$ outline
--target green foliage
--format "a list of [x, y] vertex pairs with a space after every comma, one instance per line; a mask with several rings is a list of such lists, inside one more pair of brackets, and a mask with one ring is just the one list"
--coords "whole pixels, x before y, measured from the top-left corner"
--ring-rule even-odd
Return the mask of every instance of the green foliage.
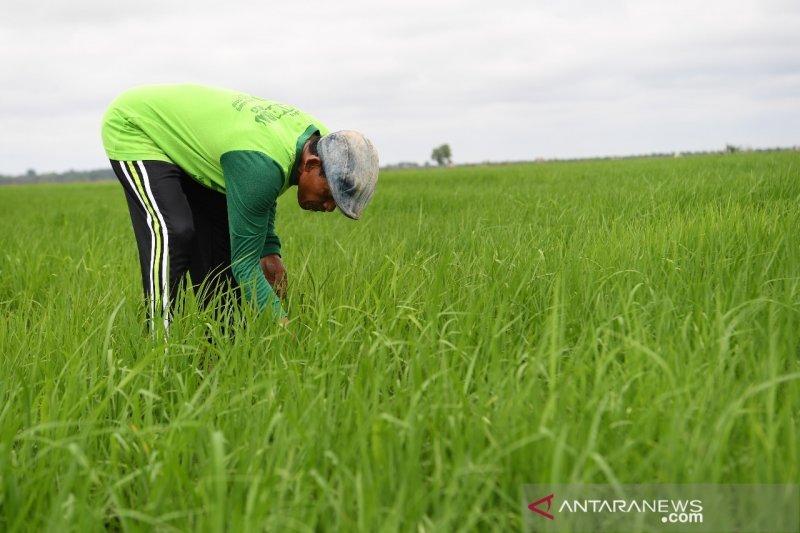
[[739, 146], [731, 144], [726, 144], [725, 149], [725, 153], [732, 154], [737, 153], [741, 151], [741, 149]]
[[289, 194], [280, 203], [277, 221], [290, 274], [289, 331], [252, 315], [232, 340], [188, 298], [167, 342], [145, 337], [138, 304], [140, 281], [133, 237], [121, 190], [115, 183], [0, 188], [0, 530], [347, 530], [520, 530], [522, 521], [521, 488], [524, 483], [572, 482], [795, 482], [800, 476], [799, 420], [800, 406], [800, 231], [798, 155], [782, 153], [457, 168], [382, 173], [379, 191], [362, 221], [300, 211]]
[[449, 144], [443, 144], [433, 149], [431, 156], [431, 159], [435, 161], [439, 166], [443, 166], [452, 164], [452, 158], [451, 149]]

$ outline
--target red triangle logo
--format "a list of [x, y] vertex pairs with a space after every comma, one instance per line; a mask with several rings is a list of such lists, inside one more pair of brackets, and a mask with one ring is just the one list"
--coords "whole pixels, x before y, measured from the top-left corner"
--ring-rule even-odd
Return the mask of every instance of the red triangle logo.
[[[553, 497], [554, 499], [554, 495], [552, 492], [551, 494], [533, 502], [528, 505], [528, 508], [532, 511], [550, 520], [554, 520], [554, 515], [548, 512], [551, 508]], [[546, 509], [539, 508], [540, 505], [544, 504], [546, 502]]]

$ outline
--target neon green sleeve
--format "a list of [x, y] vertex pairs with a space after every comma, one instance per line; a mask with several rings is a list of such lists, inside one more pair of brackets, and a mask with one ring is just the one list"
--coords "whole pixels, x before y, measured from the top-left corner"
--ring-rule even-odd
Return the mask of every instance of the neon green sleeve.
[[247, 299], [255, 303], [260, 311], [269, 308], [276, 319], [286, 316], [278, 297], [264, 277], [260, 264], [260, 258], [266, 246], [270, 232], [274, 235], [273, 227], [275, 204], [283, 183], [282, 171], [278, 165], [265, 154], [255, 151], [232, 151], [222, 155], [220, 160], [226, 185], [226, 193], [231, 245], [231, 262], [233, 274]]

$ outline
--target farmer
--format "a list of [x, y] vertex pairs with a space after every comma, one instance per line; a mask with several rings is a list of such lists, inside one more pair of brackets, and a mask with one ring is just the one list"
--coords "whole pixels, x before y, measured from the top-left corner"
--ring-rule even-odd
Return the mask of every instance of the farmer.
[[172, 308], [187, 270], [204, 306], [215, 297], [238, 285], [247, 299], [285, 324], [287, 319], [280, 300], [286, 287], [285, 269], [281, 259], [281, 243], [275, 231], [276, 199], [291, 186], [296, 185], [298, 203], [304, 210], [331, 212], [337, 207], [344, 215], [357, 220], [374, 192], [378, 175], [378, 154], [370, 141], [357, 131], [330, 132], [319, 120], [291, 106], [229, 90], [184, 84], [137, 87], [121, 94], [109, 107], [103, 119], [102, 140], [113, 170], [123, 186], [138, 247], [149, 326], [153, 332], [159, 318], [168, 329]]

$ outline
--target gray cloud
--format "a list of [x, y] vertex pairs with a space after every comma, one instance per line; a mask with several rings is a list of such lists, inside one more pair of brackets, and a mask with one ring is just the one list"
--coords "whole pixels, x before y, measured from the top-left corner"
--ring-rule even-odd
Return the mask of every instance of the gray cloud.
[[435, 143], [451, 142], [456, 161], [528, 159], [538, 156], [578, 156], [717, 147], [729, 142], [758, 146], [797, 144], [800, 125], [800, 10], [796, 2], [778, 0], [590, 2], [586, 1], [413, 1], [383, 4], [358, 1], [286, 3], [278, 6], [240, 2], [162, 2], [147, 0], [128, 5], [94, 1], [34, 3], [11, 2], [0, 16], [0, 173], [103, 166], [105, 162], [98, 136], [99, 120], [107, 103], [121, 90], [143, 83], [189, 81], [229, 87], [298, 105], [334, 128], [362, 128], [379, 146], [382, 162], [425, 159]]

